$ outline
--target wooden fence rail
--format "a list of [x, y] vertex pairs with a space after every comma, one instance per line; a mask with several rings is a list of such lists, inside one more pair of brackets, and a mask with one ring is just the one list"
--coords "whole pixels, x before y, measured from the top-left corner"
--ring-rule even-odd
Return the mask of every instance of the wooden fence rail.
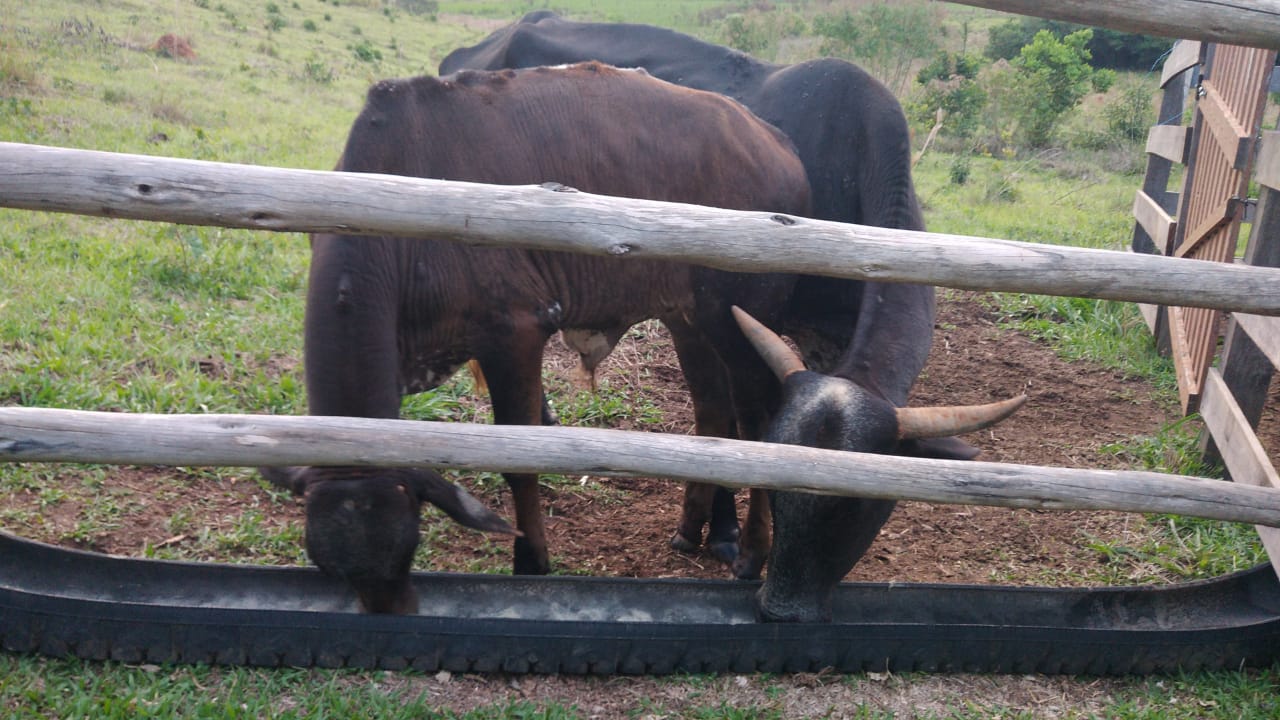
[[1280, 49], [1280, 0], [952, 0], [962, 4], [1131, 32], [1276, 49]]
[[556, 191], [536, 186], [496, 186], [391, 176], [287, 169], [0, 143], [0, 207], [266, 230], [445, 238], [468, 243], [681, 261], [746, 272], [787, 272], [1009, 292], [1022, 292], [1204, 307], [1280, 316], [1280, 270], [1127, 253], [851, 225], [811, 219]]
[[584, 428], [503, 426], [481, 424], [312, 416], [123, 414], [36, 408], [0, 408], [0, 461], [80, 462], [198, 466], [338, 465], [457, 467], [472, 470], [654, 477], [708, 481], [731, 487], [753, 486], [828, 494], [1053, 510], [1098, 509], [1179, 514], [1280, 527], [1280, 490], [1153, 472], [1054, 468], [1000, 463], [920, 459], [711, 438]]

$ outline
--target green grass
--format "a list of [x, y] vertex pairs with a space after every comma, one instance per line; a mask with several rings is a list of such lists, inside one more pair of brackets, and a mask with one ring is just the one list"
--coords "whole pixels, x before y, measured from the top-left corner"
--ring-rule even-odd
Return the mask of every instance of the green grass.
[[0, 712], [13, 720], [53, 717], [112, 720], [130, 718], [273, 718], [279, 720], [310, 718], [420, 718], [424, 720], [559, 720], [583, 716], [570, 706], [512, 701], [461, 713], [439, 709], [428, 687], [402, 687], [380, 681], [380, 674], [341, 671], [267, 670], [198, 667], [164, 668], [156, 666], [127, 667], [119, 664], [53, 660], [0, 655]]

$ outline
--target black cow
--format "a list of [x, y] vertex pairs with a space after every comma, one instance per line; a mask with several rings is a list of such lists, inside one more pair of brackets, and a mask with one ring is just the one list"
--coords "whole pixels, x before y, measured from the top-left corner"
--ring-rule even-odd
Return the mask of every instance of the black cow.
[[[667, 81], [731, 96], [788, 135], [795, 144], [811, 186], [814, 218], [917, 231], [925, 229], [911, 179], [908, 128], [898, 102], [882, 84], [855, 65], [831, 58], [785, 66], [765, 63], [735, 51], [661, 28], [642, 25], [572, 22], [541, 10], [499, 30], [475, 46], [453, 51], [440, 64], [441, 73], [470, 68], [526, 67], [595, 60], [625, 67], [640, 67]], [[781, 330], [798, 343], [810, 367], [851, 382], [896, 406], [902, 406], [929, 353], [934, 319], [933, 287], [801, 277], [779, 320]], [[853, 549], [847, 565], [855, 563], [894, 508], [891, 501], [869, 500], [834, 501], [828, 498], [801, 502], [837, 503], [848, 520], [840, 544]], [[697, 547], [707, 512], [705, 496], [687, 497], [681, 524], [672, 545], [680, 548]], [[971, 459], [977, 450], [951, 438], [904, 443], [894, 451], [900, 454]], [[765, 554], [759, 542], [768, 532], [753, 530], [749, 515], [734, 572], [742, 578], [758, 575]], [[790, 500], [773, 509], [776, 533], [785, 534], [808, 523], [805, 512], [788, 510]], [[732, 537], [735, 519], [724, 520], [719, 511], [708, 542], [724, 542]], [[722, 491], [716, 495], [718, 510], [733, 512]]]
[[[539, 424], [542, 419], [541, 364], [545, 340], [559, 330], [616, 338], [626, 326], [656, 317], [669, 328], [693, 398], [699, 428], [735, 428], [743, 438], [760, 438], [768, 411], [779, 401], [780, 385], [735, 324], [729, 306], [740, 305], [775, 325], [796, 282], [793, 275], [735, 274], [686, 264], [463, 245], [452, 241], [314, 234], [305, 325], [305, 368], [310, 414], [397, 418], [402, 395], [434, 388], [470, 358], [477, 359], [490, 388], [495, 423]], [[350, 133], [338, 170], [503, 184], [560, 183], [586, 192], [798, 215], [810, 210], [805, 172], [786, 137], [722, 95], [683, 88], [635, 71], [591, 63], [567, 67], [495, 72], [467, 71], [439, 79], [426, 77], [377, 83]], [[407, 570], [417, 541], [417, 507], [395, 481], [369, 470], [348, 481], [351, 471], [298, 467], [269, 477], [307, 493], [307, 548], [313, 563], [352, 582], [368, 612], [412, 612], [415, 606]], [[516, 511], [515, 573], [546, 573], [550, 567], [535, 474], [507, 474]], [[369, 483], [391, 487], [371, 505]], [[445, 506], [466, 519], [465, 502]], [[312, 487], [325, 491], [312, 502]]]

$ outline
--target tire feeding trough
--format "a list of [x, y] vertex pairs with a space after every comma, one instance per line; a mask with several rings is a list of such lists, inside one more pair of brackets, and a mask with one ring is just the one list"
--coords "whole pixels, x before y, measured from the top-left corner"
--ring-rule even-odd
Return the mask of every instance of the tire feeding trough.
[[0, 645], [7, 651], [128, 662], [403, 669], [427, 671], [596, 674], [697, 672], [894, 671], [1126, 674], [1268, 665], [1276, 660], [1280, 641], [1280, 584], [1269, 565], [1206, 581], [1162, 587], [1063, 589], [917, 584], [846, 583], [839, 588], [831, 624], [763, 624], [754, 621], [751, 598], [757, 584], [731, 581], [486, 576], [463, 574], [414, 574], [422, 610], [415, 616], [356, 615], [354, 594], [314, 569], [137, 560], [63, 549], [0, 533]]

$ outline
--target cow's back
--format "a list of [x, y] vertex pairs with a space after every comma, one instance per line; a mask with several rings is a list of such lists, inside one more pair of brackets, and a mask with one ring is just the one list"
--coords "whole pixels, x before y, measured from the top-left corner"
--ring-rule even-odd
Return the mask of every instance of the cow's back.
[[680, 87], [639, 72], [616, 69], [596, 62], [571, 66], [510, 71], [466, 71], [442, 78], [426, 77], [380, 82], [371, 89], [364, 109], [353, 126], [339, 169], [496, 184], [535, 184], [554, 182], [596, 194], [692, 203], [734, 209], [756, 209], [794, 212], [807, 206], [807, 181], [789, 139], [739, 104], [718, 95]]
[[[481, 183], [523, 185], [553, 182], [597, 194], [803, 215], [810, 211], [804, 170], [787, 137], [726, 97], [669, 84], [644, 73], [587, 63], [575, 66], [489, 72], [467, 71], [442, 78], [422, 77], [376, 83], [353, 126], [337, 169]], [[648, 318], [673, 319], [693, 313], [694, 289], [715, 286], [727, 275], [679, 263], [467, 245], [450, 241], [317, 235], [313, 237], [307, 320], [309, 385], [313, 413], [394, 416], [400, 394], [433, 388], [466, 359], [495, 351], [521, 322], [536, 323], [547, 335], [564, 328], [611, 332]], [[355, 380], [336, 390], [321, 377], [354, 376], [340, 349], [356, 337], [360, 362], [379, 365], [368, 374], [383, 380], [375, 394]]]

